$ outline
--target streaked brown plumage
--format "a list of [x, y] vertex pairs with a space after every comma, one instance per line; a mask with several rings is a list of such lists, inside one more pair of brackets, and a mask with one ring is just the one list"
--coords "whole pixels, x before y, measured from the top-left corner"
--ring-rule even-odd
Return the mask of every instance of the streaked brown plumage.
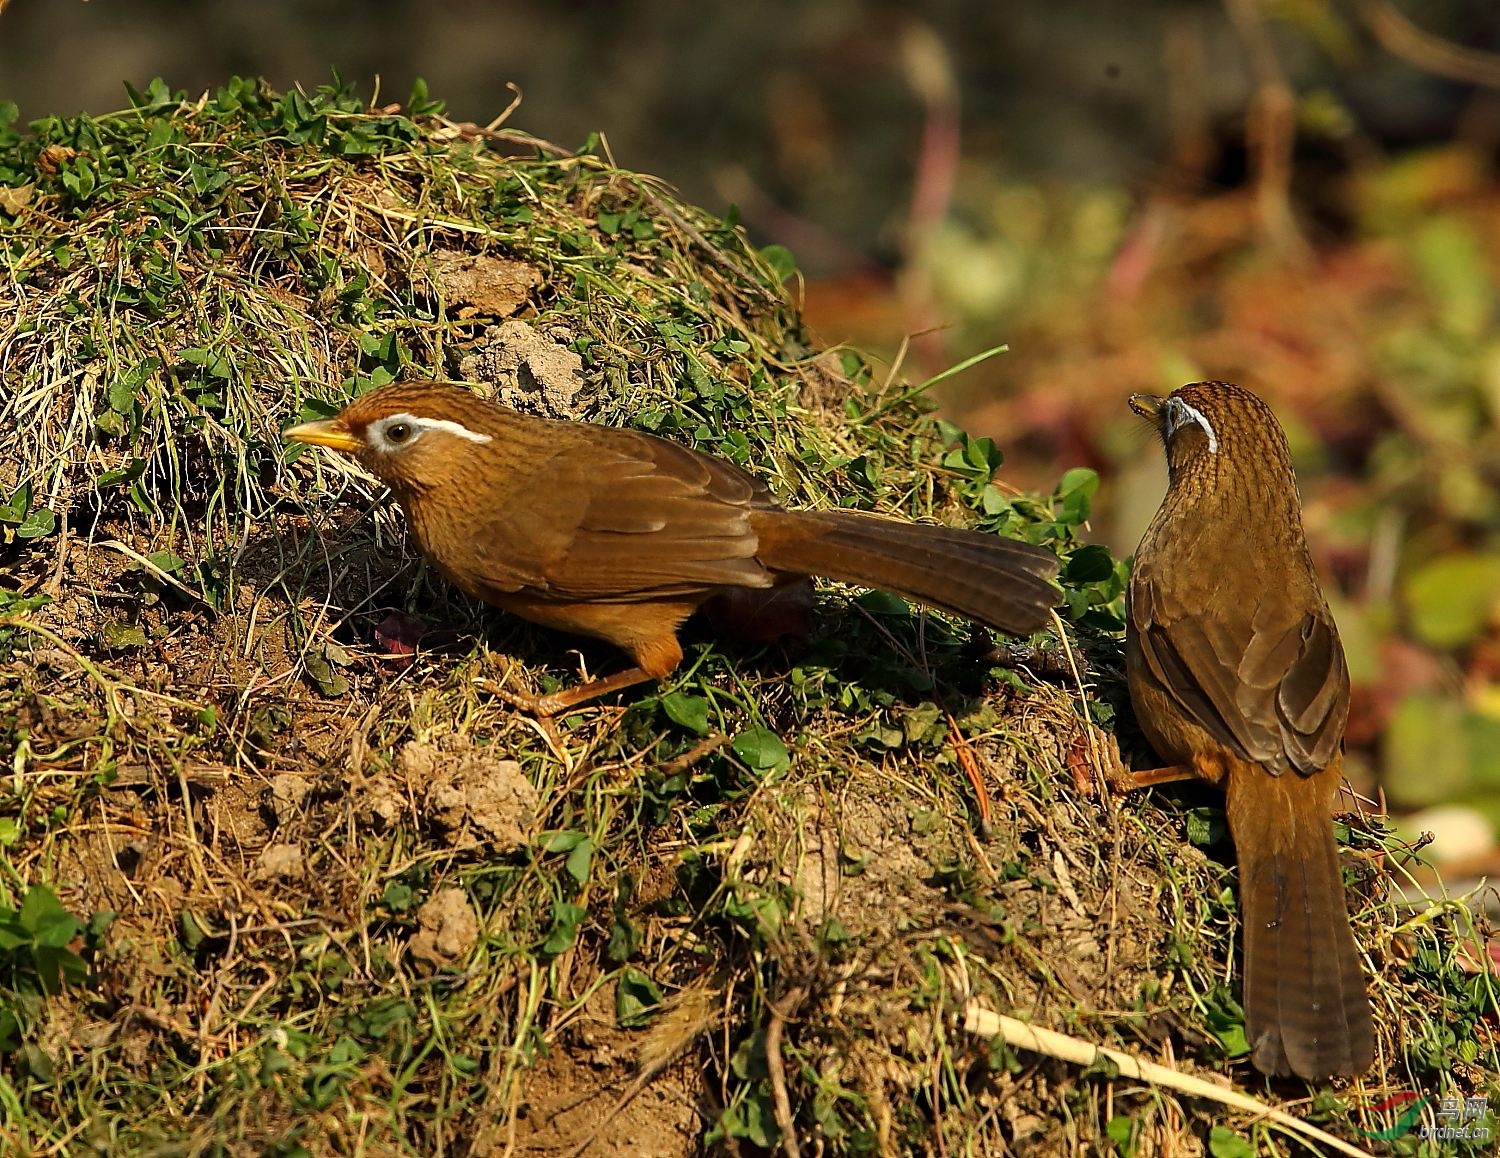
[[889, 590], [1013, 633], [1028, 634], [1042, 627], [1059, 594], [1049, 582], [1059, 561], [1044, 549], [995, 536], [844, 511], [796, 512], [780, 509], [765, 485], [729, 462], [638, 431], [525, 416], [453, 385], [419, 382], [382, 387], [355, 400], [333, 419], [291, 428], [285, 437], [350, 453], [394, 491], [421, 552], [459, 589], [536, 623], [613, 642], [633, 657], [633, 669], [539, 700], [537, 710], [552, 713], [598, 695], [670, 673], [682, 659], [677, 628], [695, 610], [707, 603], [742, 634], [771, 637], [803, 615], [809, 575]]
[[1226, 788], [1228, 822], [1238, 853], [1245, 950], [1244, 1005], [1253, 1064], [1264, 1073], [1314, 1079], [1362, 1073], [1372, 1061], [1373, 1034], [1363, 972], [1352, 934], [1330, 816], [1342, 775], [1342, 741], [1349, 700], [1349, 679], [1341, 644], [1310, 559], [1286, 439], [1271, 409], [1251, 392], [1227, 383], [1207, 382], [1182, 387], [1166, 398], [1132, 396], [1131, 407], [1155, 423], [1166, 448], [1170, 479], [1165, 499], [1138, 548], [1128, 594], [1127, 671], [1131, 696], [1142, 729], [1160, 756]]

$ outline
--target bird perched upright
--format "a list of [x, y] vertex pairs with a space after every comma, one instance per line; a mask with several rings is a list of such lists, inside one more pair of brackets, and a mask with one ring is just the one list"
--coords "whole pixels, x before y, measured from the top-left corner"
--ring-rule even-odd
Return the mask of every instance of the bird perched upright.
[[[1244, 947], [1244, 1008], [1252, 1061], [1262, 1073], [1311, 1079], [1363, 1073], [1373, 1058], [1373, 1033], [1364, 977], [1348, 916], [1331, 815], [1342, 774], [1342, 742], [1349, 701], [1349, 679], [1342, 646], [1312, 565], [1286, 438], [1271, 409], [1250, 391], [1225, 382], [1203, 382], [1182, 387], [1165, 398], [1135, 394], [1130, 407], [1157, 426], [1169, 465], [1168, 491], [1137, 552], [1127, 596], [1126, 675], [1139, 724], [1159, 756], [1226, 789], [1228, 824], [1238, 852]], [[1137, 782], [1158, 782], [1172, 777], [1148, 771]]]
[[[712, 599], [738, 618], [784, 619], [778, 599], [814, 575], [891, 591], [1017, 635], [1041, 628], [1060, 594], [1048, 580], [1058, 571], [1058, 558], [1042, 548], [990, 535], [846, 511], [787, 511], [778, 506], [765, 485], [730, 462], [652, 435], [624, 429], [524, 415], [448, 383], [416, 382], [385, 386], [358, 397], [334, 418], [291, 427], [285, 438], [349, 453], [392, 489], [421, 553], [458, 589], [541, 625], [610, 641], [631, 656], [633, 668], [533, 701], [534, 710], [549, 715], [602, 694], [668, 675], [682, 659], [677, 629], [692, 612]], [[750, 623], [749, 632], [763, 638], [770, 632]]]

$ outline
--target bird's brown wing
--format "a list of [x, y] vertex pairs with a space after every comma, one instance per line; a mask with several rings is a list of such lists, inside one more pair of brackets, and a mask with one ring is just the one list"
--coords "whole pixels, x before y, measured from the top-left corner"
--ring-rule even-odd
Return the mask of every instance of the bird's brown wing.
[[1213, 616], [1202, 615], [1201, 607], [1160, 600], [1158, 586], [1148, 573], [1132, 582], [1130, 616], [1141, 655], [1152, 678], [1196, 724], [1244, 758], [1279, 773], [1291, 768], [1309, 774], [1331, 764], [1341, 739], [1348, 710], [1348, 675], [1343, 651], [1326, 607], [1287, 616], [1280, 600], [1271, 598], [1216, 602]]
[[757, 539], [751, 527], [751, 510], [771, 503], [766, 487], [731, 463], [656, 437], [608, 427], [573, 428], [568, 438], [554, 426], [552, 442], [517, 455], [519, 478], [506, 506], [485, 512], [477, 529], [486, 581], [496, 590], [523, 591], [561, 601], [638, 601], [694, 595], [719, 586], [770, 587], [773, 579], [755, 557]]

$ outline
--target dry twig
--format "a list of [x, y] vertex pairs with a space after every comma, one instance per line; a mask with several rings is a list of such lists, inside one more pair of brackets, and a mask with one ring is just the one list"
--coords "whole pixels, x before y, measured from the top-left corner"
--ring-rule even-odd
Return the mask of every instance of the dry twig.
[[1277, 1108], [1266, 1105], [1238, 1092], [1125, 1053], [1017, 1020], [990, 1010], [977, 1001], [971, 1000], [966, 1004], [964, 1026], [966, 1032], [984, 1038], [1002, 1037], [1008, 1044], [1086, 1068], [1103, 1056], [1118, 1067], [1122, 1076], [1150, 1082], [1195, 1097], [1207, 1099], [1267, 1119], [1292, 1132], [1335, 1149], [1351, 1158], [1373, 1158], [1370, 1154]]

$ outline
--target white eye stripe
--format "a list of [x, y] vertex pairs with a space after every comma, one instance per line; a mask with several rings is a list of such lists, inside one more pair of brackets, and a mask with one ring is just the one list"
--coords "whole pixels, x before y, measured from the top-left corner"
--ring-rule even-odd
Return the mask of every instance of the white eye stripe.
[[388, 416], [381, 424], [381, 430], [387, 430], [394, 425], [404, 423], [412, 427], [414, 435], [429, 431], [442, 431], [478, 444], [483, 444], [492, 441], [492, 436], [473, 431], [456, 421], [422, 418], [406, 413]]
[[[1216, 434], [1211, 424], [1204, 414], [1179, 398], [1172, 401], [1180, 408], [1187, 418], [1201, 426], [1207, 437], [1209, 453], [1217, 454], [1218, 444]], [[1181, 422], [1175, 424], [1181, 426]]]

